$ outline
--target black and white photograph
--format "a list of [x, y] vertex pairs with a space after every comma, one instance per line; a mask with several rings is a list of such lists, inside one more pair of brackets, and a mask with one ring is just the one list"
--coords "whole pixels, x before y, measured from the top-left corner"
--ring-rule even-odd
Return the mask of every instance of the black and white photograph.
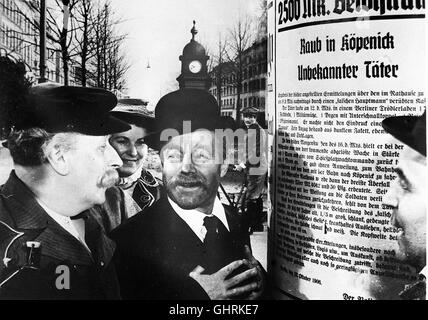
[[0, 300], [116, 300], [162, 301], [163, 308], [155, 313], [172, 318], [257, 317], [297, 300], [426, 300], [427, 187], [426, 162], [426, 79], [427, 73], [425, 1], [419, 0], [215, 0], [0, 0]]

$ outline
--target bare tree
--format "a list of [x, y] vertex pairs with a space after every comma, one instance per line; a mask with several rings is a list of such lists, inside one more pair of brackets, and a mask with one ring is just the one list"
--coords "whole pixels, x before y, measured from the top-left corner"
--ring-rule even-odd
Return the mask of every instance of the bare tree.
[[245, 62], [244, 57], [245, 51], [251, 46], [253, 39], [252, 21], [248, 15], [243, 17], [239, 17], [234, 26], [229, 30], [229, 34], [227, 55], [227, 59], [231, 66], [233, 66], [234, 79], [236, 87], [236, 121], [240, 121], [241, 98], [244, 69]]
[[[73, 34], [77, 28], [75, 19], [70, 19], [71, 28], [69, 30], [68, 23], [68, 17], [69, 13], [73, 11], [79, 0], [62, 0], [62, 4], [57, 0], [55, 0], [56, 4], [56, 9], [61, 8], [61, 14], [54, 16], [53, 14], [54, 10], [46, 10], [49, 16], [48, 20], [54, 35], [47, 33], [47, 37], [54, 43], [58, 43], [60, 47], [63, 70], [64, 81], [64, 85], [68, 86], [69, 82], [69, 63], [71, 59], [70, 52], [72, 49], [71, 47], [74, 45], [73, 40]], [[60, 19], [61, 15], [64, 19]], [[68, 37], [69, 32], [70, 36]], [[67, 10], [68, 12], [64, 12]], [[67, 19], [65, 18], [67, 15]]]
[[262, 39], [267, 37], [267, 0], [259, 0], [259, 6], [256, 18], [257, 26], [257, 36], [258, 40]]
[[94, 8], [93, 1], [89, 0], [81, 0], [75, 11], [75, 18], [79, 26], [78, 30], [75, 34], [76, 51], [73, 57], [76, 56], [80, 59], [75, 59], [74, 62], [79, 67], [79, 71], [78, 75], [81, 85], [85, 87], [87, 83], [88, 75], [88, 62], [94, 55], [94, 41], [93, 37], [94, 31], [94, 23], [93, 19], [94, 15]]
[[108, 89], [112, 90], [116, 89], [121, 91], [126, 88], [126, 80], [125, 76], [130, 67], [130, 65], [122, 51], [120, 49], [122, 42], [117, 42], [108, 50], [108, 59], [109, 63], [108, 67], [109, 73], [108, 85]]
[[[46, 25], [48, 44], [48, 50], [60, 52], [65, 85], [69, 85], [69, 68], [70, 62], [79, 67], [76, 75], [82, 86], [86, 86], [89, 79], [93, 80], [97, 86], [112, 89], [123, 89], [125, 85], [125, 75], [130, 66], [121, 48], [126, 36], [125, 34], [119, 34], [115, 28], [122, 21], [115, 18], [109, 1], [79, 0], [52, 0], [46, 11]], [[38, 1], [26, 1], [21, 3], [28, 8], [15, 5], [7, 9], [18, 15], [27, 27], [23, 31], [9, 30], [0, 30], [13, 42], [15, 51], [21, 53], [26, 46], [38, 48], [39, 44], [40, 30], [38, 15], [40, 10]], [[70, 15], [69, 22], [65, 26], [63, 20], [64, 15], [64, 3], [68, 4]], [[0, 5], [4, 7], [4, 1], [1, 1]]]
[[[68, 70], [70, 58], [70, 54], [69, 53], [73, 44], [71, 35], [76, 31], [76, 27], [74, 19], [71, 16], [70, 23], [70, 27], [63, 25], [63, 9], [64, 5], [62, 1], [55, 0], [54, 5], [46, 7], [46, 36], [52, 46], [51, 50], [60, 51], [63, 69], [64, 79], [64, 84], [68, 86]], [[11, 39], [16, 39], [29, 46], [38, 47], [38, 40], [40, 36], [40, 23], [37, 17], [40, 12], [39, 1], [29, 1], [24, 3], [33, 14], [29, 14], [23, 10], [18, 6], [14, 6], [12, 10], [13, 12], [21, 17], [22, 21], [24, 21], [31, 27], [27, 30], [22, 31], [11, 30], [5, 35]], [[71, 13], [76, 5], [80, 0], [64, 0], [68, 5], [68, 9]], [[21, 48], [17, 48], [15, 49], [22, 50]], [[4, 2], [1, 3], [4, 7]]]
[[230, 68], [226, 65], [227, 59], [227, 43], [226, 39], [222, 38], [222, 34], [219, 33], [217, 45], [215, 52], [210, 60], [210, 64], [209, 69], [214, 76], [214, 82], [216, 89], [216, 96], [220, 109], [222, 106], [222, 100], [223, 86], [226, 81], [226, 76], [231, 72]]
[[95, 82], [97, 86], [112, 90], [123, 90], [125, 87], [125, 76], [130, 66], [123, 51], [121, 49], [126, 38], [127, 34], [121, 34], [117, 31], [116, 27], [122, 20], [115, 18], [112, 13], [111, 4], [107, 1], [102, 7], [98, 7], [94, 20], [93, 35], [92, 34], [94, 44], [93, 51], [93, 57], [90, 64], [94, 71], [93, 76]]

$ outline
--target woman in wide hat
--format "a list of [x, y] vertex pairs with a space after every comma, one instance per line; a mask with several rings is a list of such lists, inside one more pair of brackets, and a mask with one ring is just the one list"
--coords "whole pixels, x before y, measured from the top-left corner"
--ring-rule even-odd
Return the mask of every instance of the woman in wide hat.
[[109, 141], [120, 157], [123, 163], [122, 167], [117, 169], [120, 177], [118, 188], [114, 188], [107, 190], [106, 195], [107, 200], [104, 205], [105, 209], [109, 214], [103, 218], [107, 231], [111, 231], [125, 220], [146, 209], [154, 204], [160, 197], [160, 185], [161, 181], [156, 178], [144, 167], [144, 163], [148, 155], [148, 148], [145, 139], [154, 129], [154, 117], [146, 108], [147, 103], [140, 99], [119, 99], [117, 105], [111, 112], [114, 117], [126, 122], [131, 126], [131, 130], [111, 135]]

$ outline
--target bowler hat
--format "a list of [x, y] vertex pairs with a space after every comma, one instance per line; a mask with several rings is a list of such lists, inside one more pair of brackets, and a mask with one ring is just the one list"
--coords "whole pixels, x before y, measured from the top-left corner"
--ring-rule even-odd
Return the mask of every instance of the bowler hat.
[[426, 157], [426, 111], [420, 116], [406, 116], [390, 117], [383, 120], [382, 123], [383, 128], [394, 137]]
[[24, 121], [16, 121], [15, 129], [24, 129], [34, 127], [42, 128], [51, 133], [64, 132], [76, 132], [88, 135], [100, 136], [129, 130], [130, 126], [126, 123], [110, 115], [109, 111], [114, 108], [117, 102], [116, 96], [112, 93], [104, 89], [73, 86], [64, 86], [52, 83], [45, 83], [31, 87], [28, 94], [27, 101], [27, 115], [23, 117]]
[[[156, 149], [160, 150], [163, 145], [166, 141], [161, 141], [161, 133], [167, 129], [173, 129], [178, 134], [182, 134], [186, 132], [192, 132], [199, 129], [206, 129], [212, 131], [216, 129], [224, 129], [229, 127], [220, 115], [220, 109], [215, 98], [209, 92], [199, 89], [180, 89], [164, 96], [160, 99], [155, 108], [155, 124], [156, 130], [154, 134], [148, 136], [145, 140], [150, 147]], [[186, 127], [187, 124], [191, 127]]]
[[145, 128], [148, 132], [152, 132], [154, 129], [154, 124], [155, 120], [154, 117], [154, 113], [147, 110], [147, 106], [148, 102], [141, 99], [127, 98], [119, 99], [116, 106], [111, 112], [112, 115], [117, 118], [130, 124], [134, 124], [140, 127]]
[[245, 107], [241, 109], [241, 113], [244, 114], [252, 114], [256, 115], [261, 111], [257, 108], [255, 107]]

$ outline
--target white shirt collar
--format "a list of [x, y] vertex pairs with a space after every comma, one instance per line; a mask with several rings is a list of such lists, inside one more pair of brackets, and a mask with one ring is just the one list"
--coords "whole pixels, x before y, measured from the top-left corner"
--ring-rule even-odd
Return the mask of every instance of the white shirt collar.
[[424, 275], [425, 277], [426, 278], [427, 278], [427, 274], [428, 268], [426, 265], [420, 272], [420, 274]]
[[118, 186], [124, 186], [128, 187], [138, 180], [138, 179], [141, 175], [143, 167], [143, 163], [133, 174], [127, 177], [123, 177], [119, 179]]
[[189, 210], [184, 210], [168, 197], [168, 200], [174, 210], [188, 225], [203, 243], [206, 233], [206, 229], [203, 225], [205, 217], [214, 215], [221, 221], [228, 231], [230, 231], [225, 212], [224, 208], [220, 200], [216, 196], [214, 203], [212, 212], [209, 216], [195, 209]]
[[43, 202], [38, 199], [36, 199], [38, 203], [50, 217], [56, 221], [59, 225], [74, 237], [81, 242], [90, 252], [90, 250], [86, 243], [85, 244], [85, 239], [81, 239], [81, 238], [70, 217], [62, 215], [58, 213], [46, 206]]
[[55, 220], [58, 224], [71, 234], [78, 239], [79, 237], [77, 231], [71, 223], [71, 221], [70, 217], [62, 215], [56, 212], [48, 207], [41, 201], [37, 199], [37, 200], [39, 204], [49, 216]]

